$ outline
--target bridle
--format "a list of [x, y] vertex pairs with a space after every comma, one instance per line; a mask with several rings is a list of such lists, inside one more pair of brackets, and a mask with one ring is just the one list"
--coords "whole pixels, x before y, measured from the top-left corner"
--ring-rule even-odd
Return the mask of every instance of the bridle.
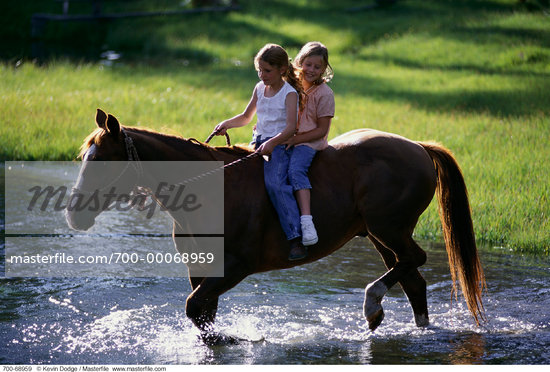
[[138, 176], [138, 180], [143, 177], [143, 168], [138, 155], [137, 150], [135, 146], [132, 137], [128, 136], [125, 130], [121, 128], [121, 131], [124, 136], [125, 144], [128, 160], [130, 163], [134, 164]]
[[132, 138], [128, 136], [125, 130], [121, 128], [121, 131], [124, 137], [126, 148], [127, 153], [128, 161], [139, 161], [139, 157], [136, 149], [134, 145], [133, 140]]
[[[143, 169], [134, 141], [122, 127], [121, 132], [124, 137], [125, 147], [128, 161], [126, 166], [117, 177], [106, 186], [101, 189], [105, 189], [119, 180], [130, 165], [136, 171], [137, 177], [132, 190], [133, 195], [152, 195], [152, 192], [146, 188], [138, 186], [139, 180], [143, 178], [144, 174]], [[187, 179], [174, 185], [174, 186], [185, 185], [203, 179], [227, 168], [235, 166], [255, 157], [260, 155], [255, 152], [244, 157], [219, 167]], [[85, 195], [89, 195], [97, 191], [87, 191], [73, 186], [72, 191]], [[213, 131], [205, 141], [206, 145], [210, 141], [217, 132], [218, 131]], [[231, 146], [229, 134], [225, 133], [227, 146]]]
[[[124, 168], [115, 179], [110, 182], [105, 186], [99, 189], [96, 189], [92, 191], [82, 189], [76, 186], [72, 187], [72, 194], [77, 193], [86, 196], [94, 194], [96, 192], [107, 189], [109, 187], [114, 184], [122, 178], [128, 168], [131, 167], [135, 170], [137, 176], [134, 184], [131, 189], [132, 193], [136, 194], [137, 185], [144, 174], [142, 165], [138, 155], [137, 150], [131, 137], [127, 134], [125, 130], [121, 128], [121, 131], [124, 137], [126, 151], [128, 160]], [[143, 191], [139, 191], [140, 194], [143, 194]]]
[[[126, 153], [128, 160], [125, 167], [115, 179], [101, 189], [102, 190], [112, 185], [122, 178], [126, 171], [130, 166], [135, 170], [137, 177], [131, 189], [129, 202], [133, 207], [137, 204], [143, 208], [146, 198], [149, 196], [162, 206], [162, 202], [157, 198], [150, 188], [138, 185], [145, 175], [143, 169], [134, 141], [122, 127], [121, 129], [124, 139]], [[183, 186], [210, 176], [227, 168], [235, 166], [255, 157], [260, 155], [256, 151], [244, 157], [222, 166], [187, 179], [174, 185], [175, 186]], [[79, 194], [85, 197], [92, 195], [99, 190], [89, 191], [80, 189], [76, 186], [72, 188], [72, 195]], [[215, 133], [214, 131], [205, 142], [208, 143]], [[230, 145], [230, 139], [226, 133], [227, 144]], [[175, 218], [174, 221], [183, 229], [180, 223]]]

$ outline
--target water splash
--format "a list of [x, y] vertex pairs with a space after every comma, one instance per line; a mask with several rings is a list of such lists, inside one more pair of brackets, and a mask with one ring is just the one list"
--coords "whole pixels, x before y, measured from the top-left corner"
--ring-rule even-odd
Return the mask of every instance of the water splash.
[[[0, 292], [3, 299], [0, 322], [0, 363], [15, 363], [210, 364], [287, 364], [304, 363], [327, 364], [483, 364], [549, 364], [550, 353], [546, 351], [550, 338], [548, 272], [536, 265], [515, 262], [513, 258], [486, 260], [490, 287], [484, 300], [488, 321], [478, 328], [461, 298], [450, 301], [451, 284], [447, 267], [437, 264], [422, 269], [428, 284], [428, 302], [431, 324], [425, 328], [416, 327], [409, 303], [399, 288], [392, 289], [384, 299], [385, 320], [375, 332], [370, 332], [362, 314], [363, 286], [384, 271], [384, 267], [372, 266], [362, 274], [366, 263], [378, 262], [378, 256], [365, 254], [355, 247], [318, 264], [286, 271], [260, 274], [251, 277], [221, 297], [216, 326], [217, 330], [242, 339], [239, 345], [208, 347], [200, 342], [197, 330], [185, 316], [184, 301], [191, 288], [185, 279], [95, 279], [91, 278], [74, 280], [56, 279], [6, 280]], [[345, 277], [346, 271], [355, 273]]]

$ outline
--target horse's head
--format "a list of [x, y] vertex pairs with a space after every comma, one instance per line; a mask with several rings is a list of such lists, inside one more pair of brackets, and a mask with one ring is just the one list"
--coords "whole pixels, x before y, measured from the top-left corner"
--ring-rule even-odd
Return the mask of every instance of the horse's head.
[[116, 202], [129, 202], [131, 192], [136, 185], [140, 175], [140, 167], [139, 160], [131, 139], [127, 135], [114, 116], [106, 114], [98, 108], [96, 116], [96, 123], [98, 128], [87, 137], [81, 149], [82, 164], [78, 178], [70, 196], [66, 211], [66, 219], [70, 227], [77, 230], [88, 230], [95, 222], [97, 215], [106, 210]]

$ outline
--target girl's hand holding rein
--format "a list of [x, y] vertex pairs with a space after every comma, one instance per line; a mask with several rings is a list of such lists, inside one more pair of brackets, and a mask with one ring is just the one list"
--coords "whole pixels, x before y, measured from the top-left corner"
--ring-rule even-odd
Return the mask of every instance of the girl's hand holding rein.
[[273, 151], [275, 147], [274, 142], [275, 141], [267, 141], [260, 145], [256, 151], [256, 153], [257, 153], [263, 156], [266, 155], [270, 155]]
[[239, 127], [241, 127], [249, 123], [253, 118], [256, 112], [256, 106], [257, 100], [256, 89], [254, 89], [250, 100], [245, 109], [242, 113], [235, 116], [229, 119], [225, 120], [218, 124], [215, 128], [215, 135], [225, 135], [228, 129]]
[[215, 135], [217, 136], [226, 134], [228, 128], [226, 126], [226, 122], [224, 121], [220, 123], [214, 128]]

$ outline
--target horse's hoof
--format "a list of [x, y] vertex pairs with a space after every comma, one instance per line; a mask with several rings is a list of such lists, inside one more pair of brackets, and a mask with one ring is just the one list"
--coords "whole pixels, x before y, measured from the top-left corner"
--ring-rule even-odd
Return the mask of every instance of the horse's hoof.
[[373, 331], [380, 325], [384, 318], [384, 312], [381, 306], [380, 309], [373, 314], [367, 317], [367, 319], [369, 326], [369, 330]]
[[216, 346], [235, 345], [239, 343], [238, 339], [234, 337], [226, 335], [219, 333], [209, 333], [203, 334], [201, 336], [202, 341], [208, 346]]
[[381, 304], [382, 299], [388, 288], [380, 281], [375, 282], [370, 284], [366, 287], [364, 304], [363, 307], [364, 315], [367, 320], [369, 324], [369, 328], [372, 332], [379, 326], [384, 318], [384, 313]]
[[416, 325], [419, 327], [427, 327], [429, 324], [429, 319], [427, 314], [414, 314], [415, 320]]

